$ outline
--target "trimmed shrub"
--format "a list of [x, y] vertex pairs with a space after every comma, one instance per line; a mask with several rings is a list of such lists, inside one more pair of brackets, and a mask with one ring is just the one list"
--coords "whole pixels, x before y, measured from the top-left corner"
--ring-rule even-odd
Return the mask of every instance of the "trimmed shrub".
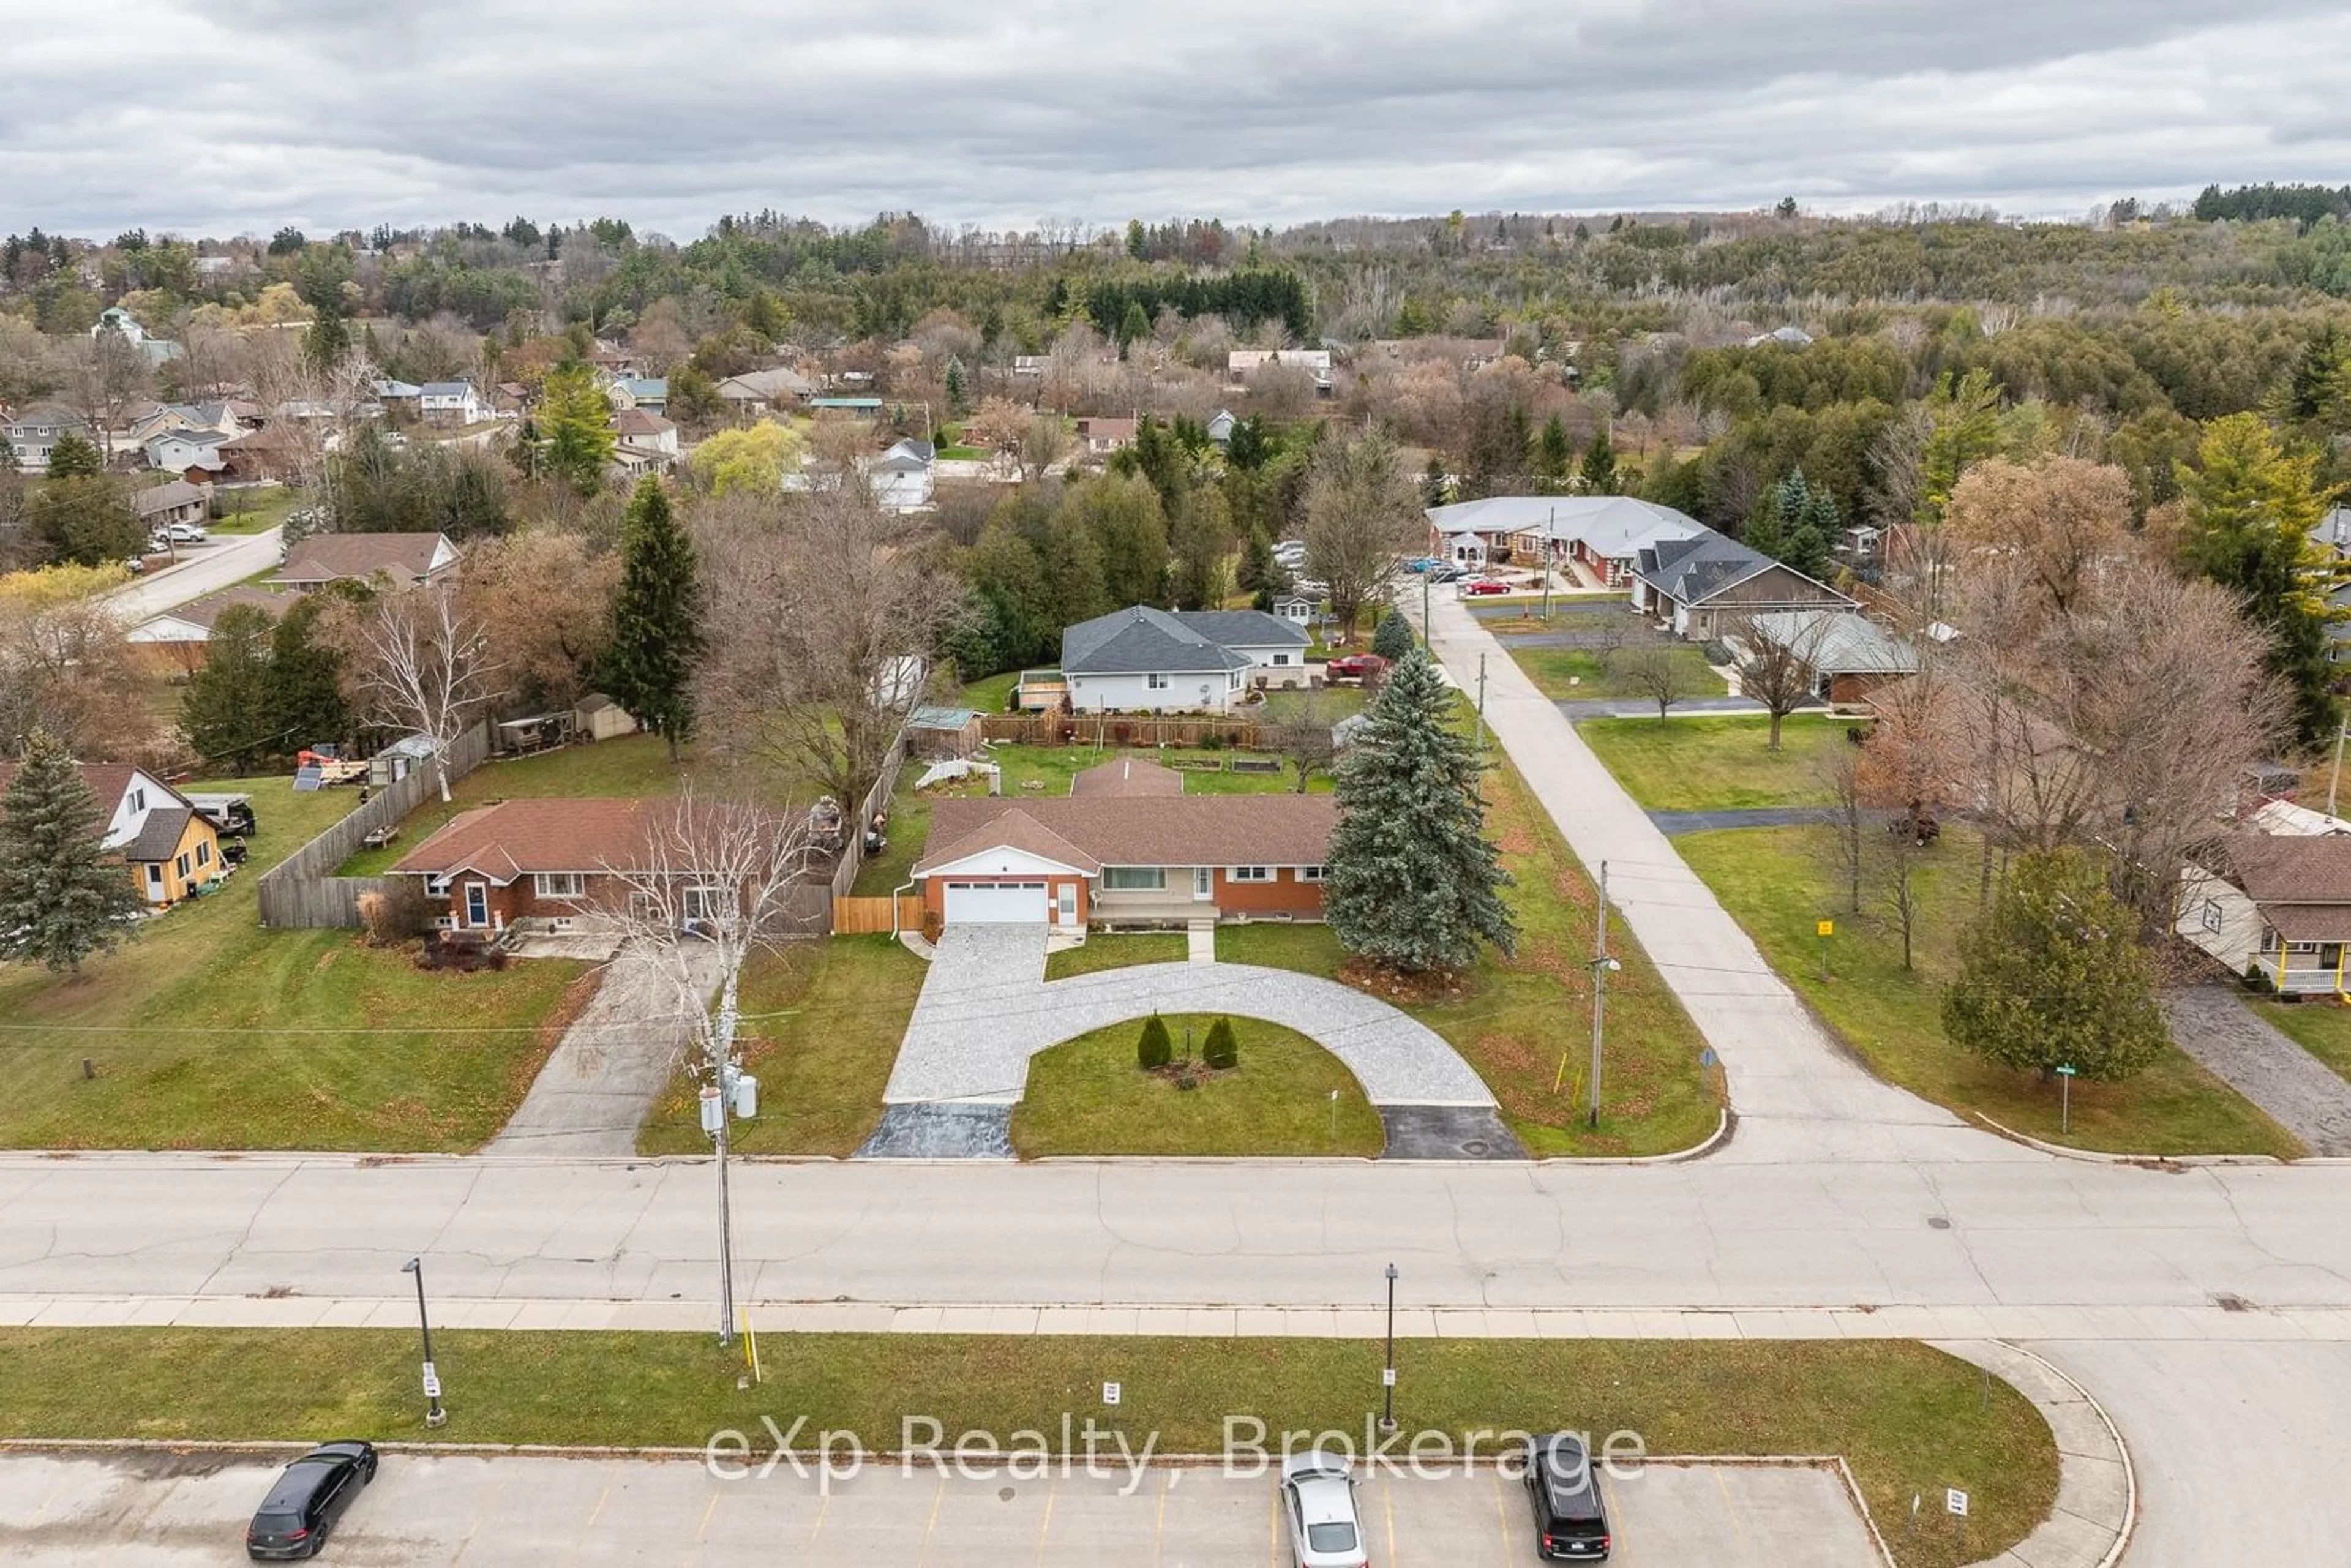
[[1235, 1031], [1228, 1019], [1220, 1016], [1210, 1025], [1204, 1040], [1202, 1054], [1205, 1064], [1211, 1069], [1228, 1070], [1238, 1067], [1238, 1044]]
[[1138, 1062], [1143, 1071], [1151, 1071], [1165, 1068], [1173, 1057], [1173, 1047], [1169, 1031], [1164, 1020], [1155, 1013], [1145, 1021], [1138, 1044]]

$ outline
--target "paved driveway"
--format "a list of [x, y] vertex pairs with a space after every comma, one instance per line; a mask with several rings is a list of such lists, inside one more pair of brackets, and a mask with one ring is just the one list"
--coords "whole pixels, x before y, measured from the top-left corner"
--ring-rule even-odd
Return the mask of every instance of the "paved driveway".
[[[1287, 1563], [1274, 1480], [1205, 1468], [1060, 1473], [987, 1474], [874, 1464], [844, 1479], [794, 1475], [789, 1467], [720, 1480], [698, 1461], [393, 1454], [335, 1532], [327, 1561], [404, 1565], [512, 1563], [800, 1565], [804, 1568], [866, 1568], [870, 1564], [1066, 1568], [1113, 1562], [1187, 1568]], [[259, 1456], [147, 1454], [107, 1457], [15, 1455], [0, 1462], [0, 1562], [166, 1567], [243, 1563], [242, 1532], [276, 1466]], [[1876, 1563], [1859, 1519], [1834, 1473], [1813, 1469], [1650, 1466], [1606, 1485], [1624, 1568], [1858, 1568]], [[1368, 1546], [1382, 1568], [1492, 1568], [1532, 1561], [1531, 1527], [1516, 1483], [1484, 1467], [1469, 1472], [1368, 1474], [1358, 1495]]]
[[1400, 1011], [1343, 984], [1295, 972], [1220, 963], [1139, 965], [1047, 983], [1042, 978], [1047, 928], [1035, 925], [949, 925], [943, 934], [885, 1092], [885, 1102], [1016, 1103], [1025, 1088], [1029, 1058], [1039, 1051], [1100, 1028], [1160, 1012], [1215, 1012], [1263, 1019], [1294, 1029], [1322, 1044], [1347, 1066], [1374, 1104], [1492, 1107], [1496, 1101], [1481, 1079], [1442, 1038]]
[[[671, 977], [658, 963], [626, 948], [607, 965], [596, 994], [583, 1008], [538, 1075], [515, 1115], [485, 1151], [490, 1154], [577, 1156], [632, 1155], [639, 1125], [673, 1075], [694, 1033], [695, 1020]], [[714, 956], [695, 954], [695, 996], [705, 1007], [720, 981]]]

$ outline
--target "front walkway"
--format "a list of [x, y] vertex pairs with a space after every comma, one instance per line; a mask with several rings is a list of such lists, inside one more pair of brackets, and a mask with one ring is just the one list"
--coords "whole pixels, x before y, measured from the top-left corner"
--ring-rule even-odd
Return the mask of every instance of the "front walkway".
[[1000, 1132], [1025, 1090], [1029, 1057], [1092, 1030], [1159, 1013], [1220, 1013], [1278, 1023], [1311, 1038], [1342, 1061], [1393, 1128], [1400, 1110], [1416, 1134], [1393, 1152], [1400, 1157], [1512, 1157], [1520, 1153], [1484, 1082], [1442, 1037], [1393, 1007], [1335, 981], [1290, 971], [1207, 961], [1127, 967], [1048, 983], [1043, 977], [1047, 927], [1034, 925], [958, 925], [943, 932], [885, 1092], [883, 1122], [861, 1153], [869, 1156], [961, 1157], [1005, 1153]]
[[2184, 987], [2168, 998], [2169, 1033], [2179, 1048], [2224, 1081], [2322, 1156], [2351, 1156], [2351, 1084], [2245, 1005], [2227, 986]]
[[[551, 1156], [632, 1155], [639, 1126], [673, 1075], [695, 1029], [664, 970], [642, 953], [624, 948], [607, 966], [598, 990], [566, 1032], [515, 1114], [485, 1153]], [[714, 962], [697, 965], [695, 975], [701, 1004], [706, 1007], [720, 980]]]

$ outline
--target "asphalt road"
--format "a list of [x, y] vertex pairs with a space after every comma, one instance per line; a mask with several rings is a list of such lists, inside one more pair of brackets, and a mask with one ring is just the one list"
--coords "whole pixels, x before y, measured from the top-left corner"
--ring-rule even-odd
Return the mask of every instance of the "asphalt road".
[[133, 625], [170, 609], [229, 586], [277, 565], [281, 529], [273, 528], [256, 534], [242, 536], [216, 535], [203, 544], [180, 546], [182, 563], [150, 572], [110, 594], [109, 601], [128, 625]]
[[[950, 1448], [945, 1467], [873, 1462], [841, 1477], [728, 1461], [723, 1479], [699, 1461], [384, 1455], [379, 1475], [333, 1532], [328, 1561], [411, 1565], [549, 1562], [569, 1564], [788, 1563], [815, 1568], [921, 1563], [925, 1568], [996, 1568], [1014, 1563], [1058, 1568], [1120, 1562], [1182, 1568], [1288, 1563], [1274, 1479], [1207, 1468], [1125, 1469], [1115, 1464], [1011, 1472], [980, 1461], [957, 1469]], [[99, 1457], [23, 1454], [0, 1459], [0, 1561], [48, 1564], [225, 1565], [244, 1563], [243, 1531], [277, 1467], [273, 1459], [200, 1454]], [[1869, 1568], [1877, 1559], [1840, 1479], [1824, 1469], [1650, 1465], [1604, 1482], [1620, 1568]], [[1484, 1467], [1466, 1473], [1365, 1472], [1357, 1495], [1365, 1542], [1383, 1568], [1495, 1568], [1533, 1561], [1531, 1521], [1517, 1482]]]

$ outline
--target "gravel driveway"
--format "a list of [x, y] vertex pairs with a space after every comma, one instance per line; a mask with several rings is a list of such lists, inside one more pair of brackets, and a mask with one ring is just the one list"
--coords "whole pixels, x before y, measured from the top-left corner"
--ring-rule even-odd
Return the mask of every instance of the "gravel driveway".
[[2245, 1006], [2229, 987], [2199, 986], [2176, 991], [2168, 1001], [2172, 1038], [2180, 1048], [2230, 1084], [2323, 1156], [2351, 1156], [2351, 1084]]

